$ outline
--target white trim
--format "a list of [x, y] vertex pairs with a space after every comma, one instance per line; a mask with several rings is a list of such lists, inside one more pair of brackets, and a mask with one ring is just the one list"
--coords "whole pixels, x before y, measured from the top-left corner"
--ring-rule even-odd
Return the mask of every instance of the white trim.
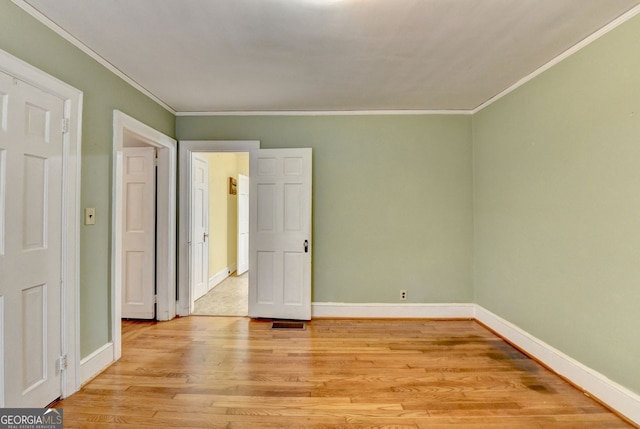
[[157, 233], [157, 310], [156, 319], [161, 320], [169, 320], [176, 316], [176, 286], [175, 282], [176, 264], [176, 248], [175, 237], [176, 213], [177, 141], [137, 120], [115, 109], [113, 115], [113, 156], [112, 201], [111, 302], [112, 341], [114, 345], [114, 360], [120, 359], [121, 353], [121, 298], [122, 294], [121, 269], [122, 247], [122, 223], [123, 189], [122, 191], [123, 151], [125, 134], [131, 135], [151, 146], [159, 148], [158, 163], [159, 172], [157, 186], [158, 201], [157, 220], [158, 224]]
[[154, 101], [169, 112], [175, 115], [176, 112], [167, 104], [115, 66], [86, 45], [81, 41], [69, 33], [24, 0], [11, 0], [16, 6], [20, 8], [74, 46], [130, 85]]
[[86, 384], [89, 381], [102, 372], [115, 361], [114, 358], [114, 346], [111, 342], [104, 345], [80, 361], [80, 379], [82, 385]]
[[512, 92], [556, 65], [584, 48], [640, 13], [640, 4], [633, 8], [611, 22], [585, 38], [548, 62], [537, 69], [533, 72], [519, 80], [508, 88], [487, 100], [474, 109], [470, 110], [470, 114], [474, 114], [482, 110]]
[[236, 141], [186, 140], [179, 142], [179, 210], [181, 214], [178, 227], [178, 284], [184, 287], [179, 287], [178, 293], [177, 314], [181, 316], [188, 316], [190, 312], [190, 301], [191, 297], [190, 288], [190, 218], [189, 214], [190, 210], [191, 166], [191, 156], [193, 152], [250, 152], [260, 148], [260, 141]]
[[340, 318], [423, 318], [446, 319], [460, 318], [471, 319], [474, 317], [475, 304], [465, 303], [443, 304], [432, 304], [410, 303], [400, 304], [378, 303], [344, 303], [322, 302], [312, 302], [312, 318], [324, 317], [329, 318], [333, 317]]
[[355, 116], [359, 115], [366, 116], [393, 115], [471, 115], [475, 111], [468, 109], [461, 109], [459, 110], [333, 110], [309, 111], [305, 110], [301, 111], [217, 111], [174, 112], [176, 116]]
[[209, 278], [208, 283], [208, 290], [210, 290], [222, 282], [229, 277], [231, 272], [229, 267], [227, 267], [217, 273]]
[[590, 395], [595, 397], [636, 424], [640, 426], [640, 396], [596, 371], [586, 366], [560, 351], [479, 305], [475, 305], [475, 314], [476, 319], [527, 353], [547, 366], [558, 374], [567, 379]]
[[64, 115], [70, 121], [69, 131], [63, 137], [63, 214], [64, 221], [62, 236], [62, 290], [61, 329], [62, 353], [67, 355], [67, 369], [62, 374], [62, 383], [61, 390], [63, 399], [79, 390], [80, 346], [79, 275], [80, 205], [82, 114], [83, 93], [62, 81], [5, 52], [0, 49], [0, 70], [46, 92], [64, 100]]

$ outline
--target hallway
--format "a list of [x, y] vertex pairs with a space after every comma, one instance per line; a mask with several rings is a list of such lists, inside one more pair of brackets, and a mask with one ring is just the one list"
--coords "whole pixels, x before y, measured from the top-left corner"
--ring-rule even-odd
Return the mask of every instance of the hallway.
[[210, 290], [207, 294], [196, 300], [193, 314], [198, 315], [223, 316], [248, 316], [248, 272], [236, 277], [235, 271], [225, 280]]

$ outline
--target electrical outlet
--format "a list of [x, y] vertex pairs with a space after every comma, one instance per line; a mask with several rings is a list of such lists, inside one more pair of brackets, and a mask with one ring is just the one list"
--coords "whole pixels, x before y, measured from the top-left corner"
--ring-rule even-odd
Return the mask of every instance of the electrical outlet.
[[400, 300], [405, 301], [406, 301], [407, 297], [407, 290], [400, 290]]

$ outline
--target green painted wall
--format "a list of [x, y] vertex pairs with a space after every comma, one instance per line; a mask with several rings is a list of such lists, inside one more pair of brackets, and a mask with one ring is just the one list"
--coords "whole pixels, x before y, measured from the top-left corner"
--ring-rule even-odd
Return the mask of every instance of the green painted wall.
[[0, 48], [82, 91], [84, 95], [82, 149], [82, 169], [81, 206], [96, 208], [96, 226], [81, 227], [81, 266], [80, 270], [81, 318], [81, 355], [86, 356], [110, 340], [110, 288], [111, 178], [112, 124], [113, 110], [118, 109], [131, 116], [170, 136], [175, 134], [175, 119], [173, 115], [116, 76], [23, 11], [8, 0], [0, 1]]
[[314, 243], [313, 300], [317, 302], [399, 302], [399, 289], [408, 289], [408, 302], [469, 302], [472, 298], [472, 217], [471, 118], [467, 116], [226, 116], [222, 117], [177, 117], [176, 130], [179, 140], [260, 140], [263, 148], [313, 147], [313, 233]]
[[474, 150], [475, 301], [576, 359], [640, 394], [640, 313], [637, 309], [640, 297], [640, 18], [636, 17], [473, 117]]

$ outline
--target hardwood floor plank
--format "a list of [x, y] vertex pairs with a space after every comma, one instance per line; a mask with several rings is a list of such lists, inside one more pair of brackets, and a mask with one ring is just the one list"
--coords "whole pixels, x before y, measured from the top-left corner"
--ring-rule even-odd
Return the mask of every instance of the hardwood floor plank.
[[468, 320], [443, 321], [423, 320], [312, 320], [303, 331], [270, 330], [270, 322], [231, 317], [189, 317], [161, 323], [151, 322], [123, 321], [123, 357], [71, 397], [55, 405], [65, 409], [65, 428], [234, 428], [269, 429], [332, 428], [336, 429], [393, 428], [399, 429], [488, 428], [507, 429], [628, 428], [632, 426], [475, 322]]

